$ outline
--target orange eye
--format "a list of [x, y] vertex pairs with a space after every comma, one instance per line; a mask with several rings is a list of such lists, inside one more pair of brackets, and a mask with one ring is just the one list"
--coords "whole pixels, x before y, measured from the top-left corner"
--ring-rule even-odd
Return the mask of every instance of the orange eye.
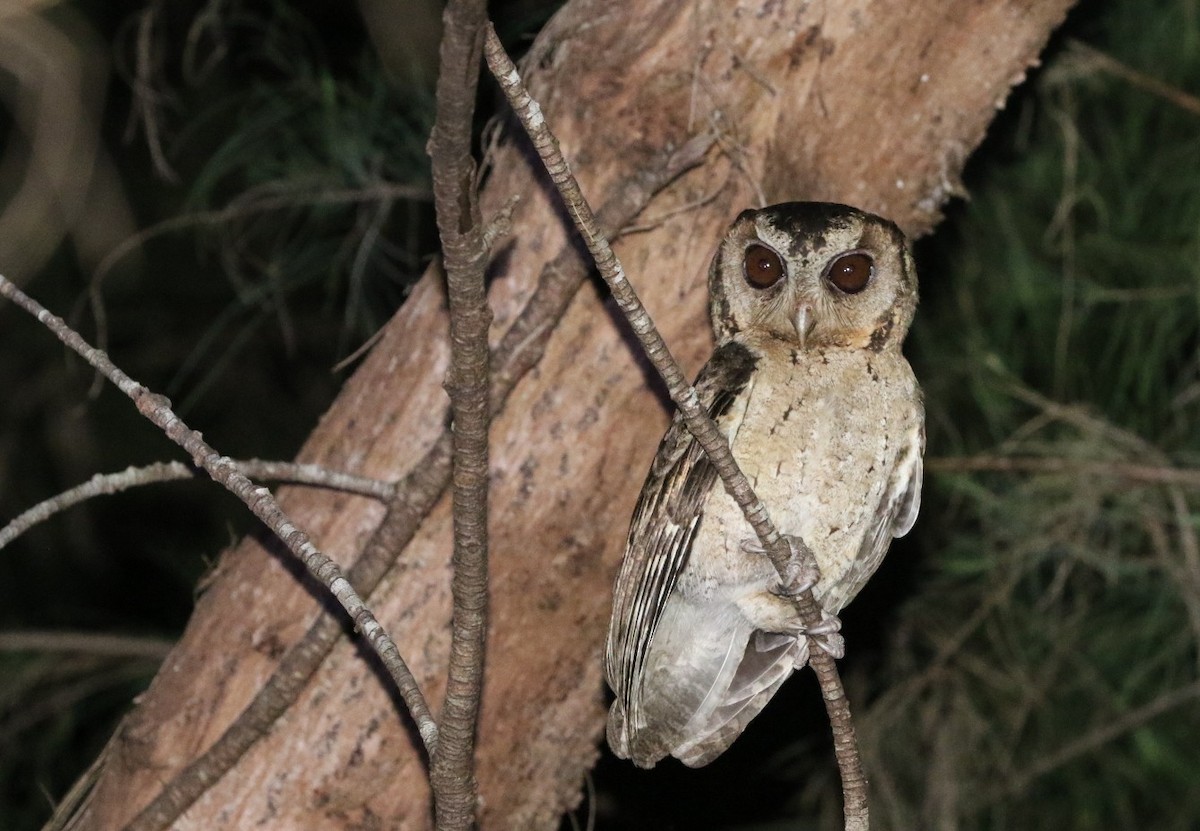
[[833, 285], [846, 294], [857, 294], [866, 288], [873, 274], [873, 261], [869, 255], [862, 253], [850, 253], [842, 256], [833, 261], [826, 271], [827, 278]]
[[744, 272], [746, 280], [753, 286], [757, 288], [768, 288], [774, 285], [785, 276], [786, 271], [782, 260], [778, 254], [764, 245], [754, 244], [747, 248], [744, 257]]

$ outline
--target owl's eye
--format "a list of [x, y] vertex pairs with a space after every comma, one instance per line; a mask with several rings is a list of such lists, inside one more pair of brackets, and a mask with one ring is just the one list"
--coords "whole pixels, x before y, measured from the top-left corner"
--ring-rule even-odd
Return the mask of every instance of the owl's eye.
[[846, 294], [857, 294], [866, 288], [873, 274], [873, 262], [870, 256], [864, 253], [851, 253], [842, 256], [833, 261], [827, 270], [826, 277], [833, 285]]
[[746, 249], [743, 263], [745, 278], [753, 286], [757, 288], [767, 288], [774, 285], [785, 276], [786, 270], [781, 257], [774, 251], [764, 245], [754, 244]]

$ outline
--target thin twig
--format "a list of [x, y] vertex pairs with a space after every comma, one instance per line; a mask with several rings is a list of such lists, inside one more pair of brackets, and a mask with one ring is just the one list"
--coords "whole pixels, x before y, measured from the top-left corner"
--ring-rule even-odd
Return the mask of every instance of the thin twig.
[[11, 747], [17, 735], [36, 726], [40, 722], [75, 711], [78, 704], [104, 690], [138, 681], [143, 683], [155, 666], [142, 660], [128, 661], [114, 661], [106, 658], [104, 667], [91, 667], [69, 681], [60, 681], [51, 689], [44, 690], [40, 695], [25, 702], [18, 708], [5, 708], [9, 711], [0, 722], [0, 746]]
[[[123, 259], [152, 239], [168, 233], [202, 225], [220, 226], [242, 217], [300, 206], [337, 205], [376, 201], [383, 202], [398, 200], [427, 201], [432, 197], [427, 188], [419, 186], [383, 181], [360, 188], [307, 189], [293, 193], [283, 192], [273, 195], [259, 196], [260, 192], [271, 193], [277, 183], [267, 183], [244, 194], [222, 208], [185, 214], [164, 220], [127, 237], [108, 251], [93, 273], [88, 287], [87, 302], [94, 320], [97, 344], [105, 349], [108, 339], [108, 319], [103, 297], [103, 285], [110, 271]], [[258, 300], [257, 295], [268, 293], [273, 289], [250, 289], [241, 283], [231, 262], [226, 262], [226, 271], [240, 293], [250, 295], [242, 299], [247, 303]], [[239, 246], [235, 241], [220, 248], [221, 258], [231, 261]], [[102, 382], [98, 375], [88, 395], [93, 397], [99, 393]]]
[[1082, 405], [1061, 403], [1044, 395], [1009, 376], [1007, 391], [1013, 397], [1038, 409], [1054, 420], [1069, 424], [1084, 432], [1093, 434], [1105, 439], [1134, 456], [1142, 456], [1162, 463], [1166, 463], [1166, 456], [1155, 446], [1140, 436], [1091, 413]]
[[26, 631], [0, 631], [0, 652], [75, 652], [93, 656], [124, 658], [140, 658], [162, 661], [174, 645], [173, 641], [161, 638], [79, 632], [30, 630]]
[[145, 130], [147, 147], [150, 153], [153, 167], [163, 180], [172, 184], [178, 183], [178, 176], [167, 160], [162, 144], [158, 111], [160, 94], [154, 87], [154, 77], [162, 74], [161, 62], [155, 53], [153, 41], [155, 25], [163, 9], [162, 0], [156, 0], [137, 16], [134, 73], [131, 83], [134, 93], [129, 124], [126, 131], [127, 137], [131, 138], [136, 122], [140, 120]]
[[313, 546], [306, 534], [294, 525], [279, 506], [269, 489], [260, 487], [238, 471], [230, 458], [221, 456], [173, 412], [167, 398], [152, 392], [118, 369], [105, 353], [90, 346], [60, 318], [52, 314], [22, 292], [8, 280], [0, 275], [0, 293], [34, 316], [63, 342], [111, 381], [134, 402], [140, 413], [159, 427], [165, 435], [189, 453], [193, 461], [238, 498], [269, 527], [310, 572], [326, 586], [355, 622], [356, 626], [387, 668], [419, 727], [423, 740], [430, 749], [436, 744], [437, 730], [424, 699], [397, 648], [362, 599], [342, 574], [337, 564]]
[[167, 233], [203, 225], [221, 225], [243, 217], [301, 206], [336, 205], [397, 200], [427, 201], [430, 197], [428, 189], [421, 186], [382, 181], [359, 188], [347, 188], [305, 189], [301, 192], [282, 192], [260, 197], [256, 194], [261, 191], [271, 192], [271, 188], [267, 186], [258, 187], [251, 198], [242, 197], [221, 208], [184, 214], [161, 221], [126, 238], [107, 253], [96, 269], [92, 279], [93, 284], [101, 283], [110, 270], [123, 258], [152, 239]]
[[1058, 751], [1043, 757], [1026, 768], [1000, 791], [993, 795], [993, 800], [1005, 795], [1019, 795], [1036, 779], [1134, 730], [1154, 718], [1192, 700], [1200, 697], [1200, 680], [1163, 694], [1150, 703], [1110, 720], [1087, 734], [1062, 746]]
[[1057, 474], [1109, 477], [1147, 485], [1173, 485], [1200, 488], [1200, 469], [1175, 467], [1119, 461], [1077, 459], [1062, 457], [975, 455], [977, 456], [932, 458], [925, 461], [926, 470], [946, 473], [997, 472]]
[[673, 208], [653, 217], [647, 217], [637, 224], [624, 230], [624, 234], [644, 233], [654, 230], [664, 225], [670, 219], [676, 216], [696, 210], [714, 200], [729, 185], [726, 179], [708, 193]]
[[[726, 440], [699, 402], [695, 389], [689, 384], [624, 273], [622, 267], [600, 229], [538, 106], [522, 83], [516, 68], [505, 52], [493, 28], [488, 26], [485, 51], [488, 64], [531, 140], [597, 266], [650, 361], [658, 371], [688, 427], [720, 475], [727, 490], [739, 504], [781, 577], [785, 574], [792, 553], [769, 518], [766, 507], [756, 495], [734, 459]], [[866, 785], [847, 700], [833, 658], [819, 648], [812, 648], [810, 661], [819, 679], [834, 734], [834, 747], [842, 777], [847, 829], [867, 829]], [[796, 599], [796, 606], [805, 625], [816, 627], [822, 619], [810, 589]]]
[[1068, 43], [1068, 50], [1093, 63], [1101, 69], [1135, 86], [1158, 96], [1180, 108], [1195, 115], [1200, 115], [1200, 97], [1189, 94], [1153, 76], [1132, 68], [1106, 53], [1078, 40], [1070, 39]]
[[450, 366], [445, 384], [453, 415], [453, 568], [451, 584], [453, 615], [446, 691], [439, 724], [440, 743], [432, 759], [430, 777], [434, 798], [438, 831], [459, 831], [474, 827], [477, 804], [474, 756], [477, 723], [481, 698], [488, 617], [488, 430], [490, 421], [488, 329], [492, 318], [484, 282], [487, 251], [476, 193], [476, 167], [471, 156], [472, 126], [486, 12], [486, 0], [450, 0], [444, 12], [439, 74], [436, 89], [436, 118], [429, 143], [436, 214], [448, 289], [451, 345]]
[[[0, 530], [0, 550], [5, 547], [32, 527], [67, 509], [97, 496], [114, 494], [136, 487], [164, 482], [195, 479], [201, 474], [196, 467], [179, 462], [153, 463], [142, 467], [129, 467], [117, 473], [95, 475], [86, 482], [62, 492], [24, 511]], [[357, 494], [387, 502], [394, 496], [395, 484], [331, 470], [318, 465], [256, 460], [232, 460], [234, 467], [246, 476], [251, 478], [315, 486]]]
[[[1200, 574], [1189, 568], [1187, 553], [1181, 558], [1174, 552], [1164, 523], [1157, 510], [1153, 510], [1149, 505], [1142, 505], [1140, 511], [1143, 527], [1151, 546], [1163, 569], [1177, 585], [1181, 599], [1185, 606], [1192, 627], [1193, 641], [1198, 651], [1200, 651]], [[1200, 666], [1200, 653], [1197, 662]]]

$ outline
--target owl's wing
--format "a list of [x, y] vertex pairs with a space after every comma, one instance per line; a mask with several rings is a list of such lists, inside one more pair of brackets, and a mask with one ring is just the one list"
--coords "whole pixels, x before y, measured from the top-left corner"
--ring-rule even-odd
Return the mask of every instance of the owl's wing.
[[[625, 555], [614, 586], [614, 602], [606, 653], [606, 675], [621, 707], [629, 707], [653, 637], [667, 601], [689, 556], [702, 516], [701, 509], [716, 480], [717, 472], [677, 412], [659, 447], [638, 500], [631, 523]], [[728, 342], [719, 347], [696, 379], [695, 386], [700, 402], [718, 423], [740, 393], [746, 388], [756, 361], [747, 348], [736, 342]]]
[[859, 553], [846, 576], [826, 597], [819, 599], [825, 609], [835, 614], [855, 597], [880, 565], [893, 539], [901, 537], [908, 533], [915, 523], [920, 508], [923, 479], [923, 456], [925, 445], [924, 415], [918, 406], [879, 503], [864, 537]]
[[914, 525], [920, 509], [923, 480], [923, 457], [926, 439], [923, 413], [918, 409], [915, 420], [910, 426], [906, 442], [893, 470], [880, 505], [876, 512], [872, 530], [876, 533], [867, 535], [868, 539], [877, 538], [885, 549], [890, 543], [890, 538], [898, 538], [907, 534]]

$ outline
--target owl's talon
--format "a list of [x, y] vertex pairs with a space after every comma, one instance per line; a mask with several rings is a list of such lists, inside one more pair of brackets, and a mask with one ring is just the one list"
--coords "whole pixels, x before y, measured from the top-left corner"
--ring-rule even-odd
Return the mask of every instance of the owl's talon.
[[840, 634], [841, 624], [840, 618], [822, 610], [822, 622], [815, 626], [806, 628], [804, 634], [820, 649], [836, 659], [841, 659], [845, 653], [845, 644], [844, 637]]
[[[779, 585], [773, 593], [786, 598], [795, 598], [816, 586], [821, 576], [815, 557], [801, 537], [785, 534], [781, 535], [789, 545], [790, 556]], [[766, 556], [766, 552], [757, 537], [741, 541], [740, 547], [743, 552], [762, 556]]]
[[843, 636], [839, 632], [834, 634], [812, 639], [816, 646], [834, 658], [839, 660], [845, 656], [845, 641]]

